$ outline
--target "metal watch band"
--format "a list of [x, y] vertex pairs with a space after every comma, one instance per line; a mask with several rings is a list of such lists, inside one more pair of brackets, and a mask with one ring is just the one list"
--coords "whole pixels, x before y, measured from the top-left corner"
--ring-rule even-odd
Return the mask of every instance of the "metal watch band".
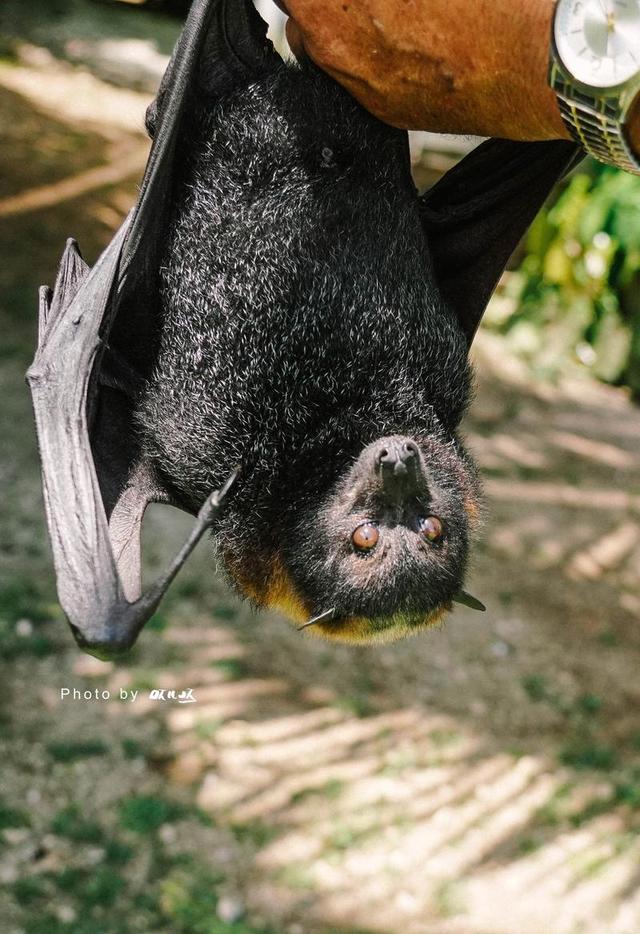
[[640, 159], [636, 157], [622, 132], [620, 108], [618, 98], [594, 97], [581, 91], [568, 81], [556, 62], [552, 60], [550, 69], [549, 82], [556, 94], [562, 118], [570, 134], [591, 155], [598, 160], [635, 174], [640, 174]]

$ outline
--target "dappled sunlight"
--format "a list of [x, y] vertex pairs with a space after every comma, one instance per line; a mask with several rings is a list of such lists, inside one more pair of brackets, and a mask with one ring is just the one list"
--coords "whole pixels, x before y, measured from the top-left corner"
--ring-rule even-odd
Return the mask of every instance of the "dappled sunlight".
[[638, 452], [630, 452], [624, 448], [569, 432], [557, 430], [549, 433], [548, 439], [550, 443], [573, 454], [589, 459], [616, 470], [637, 469], [638, 463]]
[[640, 540], [640, 526], [636, 523], [624, 522], [611, 531], [606, 533], [597, 541], [574, 554], [567, 567], [568, 574], [575, 578], [588, 578], [593, 579], [600, 577], [608, 571], [618, 568], [629, 556], [635, 552]]
[[492, 478], [485, 481], [484, 486], [487, 493], [493, 500], [521, 504], [527, 500], [533, 505], [569, 506], [576, 509], [591, 510], [609, 510], [640, 511], [640, 495], [635, 495], [622, 490], [612, 490], [605, 487], [578, 488], [559, 482], [532, 482], [528, 483], [509, 480], [499, 480]]
[[151, 94], [122, 89], [117, 89], [87, 72], [79, 72], [63, 65], [56, 65], [50, 60], [46, 60], [41, 67], [0, 63], [0, 83], [5, 87], [21, 95], [35, 107], [48, 115], [75, 127], [81, 125], [109, 139], [114, 137], [114, 130], [140, 136], [144, 136], [144, 113], [151, 98]]
[[[573, 828], [548, 820], [552, 801], [561, 801], [569, 813], [580, 813], [605, 793], [603, 784], [586, 777], [572, 785], [571, 772], [546, 755], [507, 753], [479, 723], [421, 705], [356, 714], [340, 703], [340, 695], [326, 689], [324, 701], [311, 702], [295, 679], [255, 676], [256, 654], [233, 625], [200, 621], [194, 626], [179, 624], [163, 636], [187, 652], [183, 667], [155, 673], [162, 685], [194, 689], [197, 705], [161, 709], [168, 732], [168, 752], [162, 768], [169, 781], [194, 787], [195, 800], [222, 825], [236, 828], [254, 842], [254, 882], [246, 882], [247, 901], [257, 912], [295, 913], [303, 903], [308, 920], [380, 931], [432, 932], [455, 920], [473, 919], [473, 932], [552, 931], [564, 934], [595, 919], [613, 933], [627, 931], [630, 917], [640, 923], [634, 880], [640, 844], [620, 813], [596, 814]], [[201, 663], [201, 652], [222, 646], [229, 655], [213, 658], [213, 666]], [[534, 531], [540, 520], [530, 519]]]

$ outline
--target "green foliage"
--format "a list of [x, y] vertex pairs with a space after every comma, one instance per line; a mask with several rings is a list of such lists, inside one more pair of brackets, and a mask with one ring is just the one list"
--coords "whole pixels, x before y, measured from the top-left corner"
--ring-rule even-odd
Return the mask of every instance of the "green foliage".
[[506, 335], [511, 346], [542, 376], [553, 377], [569, 365], [588, 370], [603, 381], [628, 384], [636, 396], [640, 396], [640, 178], [593, 162], [586, 169], [574, 174], [554, 203], [539, 214], [528, 235], [525, 256], [518, 270], [506, 276], [487, 314], [488, 326]]

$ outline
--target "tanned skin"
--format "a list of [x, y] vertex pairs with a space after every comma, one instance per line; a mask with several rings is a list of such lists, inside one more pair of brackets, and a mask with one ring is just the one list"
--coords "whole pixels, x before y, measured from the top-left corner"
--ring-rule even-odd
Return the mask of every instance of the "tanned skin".
[[[559, 114], [556, 98], [547, 83], [549, 45], [555, 0], [288, 0], [279, 5], [291, 14], [286, 33], [295, 52], [303, 51], [351, 92], [368, 110], [393, 126], [450, 133], [474, 134], [520, 140], [570, 138]], [[640, 106], [636, 107], [627, 128], [635, 151], [640, 153]]]

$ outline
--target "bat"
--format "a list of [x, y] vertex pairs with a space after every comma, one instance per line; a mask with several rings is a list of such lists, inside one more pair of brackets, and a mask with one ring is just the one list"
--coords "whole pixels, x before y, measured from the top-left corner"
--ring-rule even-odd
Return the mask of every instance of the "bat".
[[[33, 401], [42, 467], [44, 496], [60, 601], [79, 646], [98, 657], [110, 658], [129, 649], [196, 543], [210, 528], [217, 553], [233, 586], [256, 606], [279, 608], [299, 625], [329, 640], [379, 642], [422, 630], [442, 619], [455, 601], [482, 608], [463, 588], [470, 542], [480, 509], [479, 475], [456, 430], [472, 393], [468, 351], [491, 293], [517, 243], [554, 185], [582, 155], [571, 143], [486, 141], [420, 197], [411, 178], [407, 133], [381, 123], [310, 62], [284, 63], [266, 39], [266, 28], [249, 0], [195, 0], [146, 122], [153, 144], [136, 206], [92, 269], [69, 240], [53, 290], [40, 289], [38, 349], [27, 375]], [[164, 575], [143, 594], [140, 577], [140, 527], [149, 502], [169, 503], [195, 516], [193, 531]]]

